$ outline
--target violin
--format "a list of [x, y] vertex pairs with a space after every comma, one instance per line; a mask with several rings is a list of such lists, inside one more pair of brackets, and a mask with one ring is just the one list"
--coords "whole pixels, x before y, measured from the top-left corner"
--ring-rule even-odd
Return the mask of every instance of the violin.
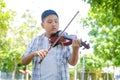
[[[77, 38], [76, 35], [69, 35], [66, 33], [64, 33], [53, 47], [58, 46], [56, 45], [68, 46], [72, 44], [72, 40]], [[57, 32], [51, 35], [49, 39], [49, 42], [52, 46], [53, 44], [58, 38], [61, 31], [57, 31]], [[80, 43], [80, 47], [84, 46], [82, 47], [85, 47], [82, 49], [86, 49], [84, 48], [89, 49], [90, 47], [88, 43], [87, 45], [85, 40], [84, 43], [81, 39]]]

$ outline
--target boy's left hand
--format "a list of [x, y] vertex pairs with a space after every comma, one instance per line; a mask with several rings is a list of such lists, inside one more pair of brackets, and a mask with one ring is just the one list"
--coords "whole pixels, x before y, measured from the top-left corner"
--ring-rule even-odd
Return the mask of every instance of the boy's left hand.
[[76, 50], [78, 51], [80, 47], [80, 39], [76, 39], [72, 40], [72, 46], [73, 50], [77, 51]]

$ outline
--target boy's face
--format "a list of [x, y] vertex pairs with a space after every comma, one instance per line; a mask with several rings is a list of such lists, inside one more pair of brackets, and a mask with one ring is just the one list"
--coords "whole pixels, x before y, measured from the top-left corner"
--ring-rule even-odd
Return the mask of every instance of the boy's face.
[[59, 20], [57, 16], [53, 14], [52, 14], [48, 16], [44, 19], [44, 20], [41, 25], [42, 25], [42, 26], [45, 30], [46, 31], [46, 35], [50, 35], [57, 32], [59, 27]]

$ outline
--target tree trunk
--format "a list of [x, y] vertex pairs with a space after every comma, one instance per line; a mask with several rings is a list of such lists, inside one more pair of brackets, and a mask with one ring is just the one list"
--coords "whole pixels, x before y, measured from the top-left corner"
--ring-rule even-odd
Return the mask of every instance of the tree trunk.
[[17, 64], [16, 63], [13, 71], [12, 74], [12, 80], [16, 79], [15, 78], [15, 76]]

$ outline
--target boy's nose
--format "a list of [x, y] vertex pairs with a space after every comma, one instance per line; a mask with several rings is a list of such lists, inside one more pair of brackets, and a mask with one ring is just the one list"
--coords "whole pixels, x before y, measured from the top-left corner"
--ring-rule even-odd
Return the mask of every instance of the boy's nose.
[[52, 25], [56, 25], [55, 21], [54, 23], [53, 21]]

